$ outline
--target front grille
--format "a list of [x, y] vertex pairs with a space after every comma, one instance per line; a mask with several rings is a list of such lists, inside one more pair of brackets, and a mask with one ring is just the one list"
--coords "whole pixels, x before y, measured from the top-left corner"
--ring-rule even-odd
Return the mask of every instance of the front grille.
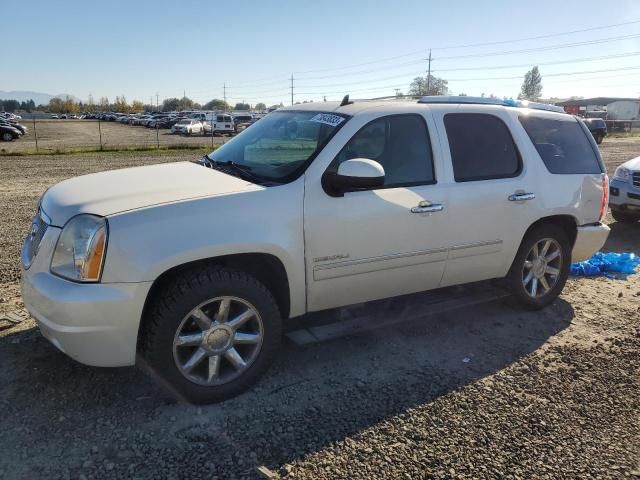
[[23, 263], [26, 269], [29, 267], [36, 256], [41, 242], [45, 234], [48, 227], [48, 224], [43, 220], [39, 209], [38, 211], [32, 220], [30, 233], [26, 237], [23, 248]]
[[640, 188], [640, 171], [636, 171], [638, 172], [633, 172], [632, 177], [632, 181], [634, 186], [639, 186]]

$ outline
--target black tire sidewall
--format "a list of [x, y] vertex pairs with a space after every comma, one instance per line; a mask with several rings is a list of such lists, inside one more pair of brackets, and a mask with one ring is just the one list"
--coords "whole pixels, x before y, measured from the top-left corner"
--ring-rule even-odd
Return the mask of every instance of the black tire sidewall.
[[[571, 253], [572, 249], [566, 232], [559, 226], [549, 224], [535, 227], [526, 234], [520, 246], [507, 277], [508, 286], [513, 295], [520, 304], [529, 309], [535, 310], [543, 308], [553, 302], [561, 292], [565, 284], [569, 274], [571, 259]], [[560, 276], [558, 280], [552, 289], [541, 297], [533, 298], [527, 293], [522, 283], [522, 270], [526, 257], [531, 250], [534, 244], [544, 238], [551, 238], [557, 241], [562, 251], [562, 262]]]
[[[276, 302], [268, 290], [254, 278], [242, 272], [216, 268], [176, 279], [176, 284], [168, 290], [180, 290], [178, 297], [174, 291], [167, 292], [171, 299], [158, 302], [155, 306], [149, 309], [149, 314], [160, 320], [144, 322], [146, 327], [154, 330], [145, 332], [143, 346], [143, 356], [151, 369], [164, 380], [177, 396], [192, 403], [211, 403], [223, 400], [239, 394], [254, 384], [271, 364], [280, 344], [282, 333], [282, 323]], [[232, 296], [240, 298], [253, 305], [260, 315], [263, 325], [263, 344], [258, 356], [250, 367], [239, 377], [223, 385], [208, 387], [194, 383], [184, 377], [175, 364], [173, 354], [173, 341], [176, 331], [184, 317], [194, 308], [205, 301], [218, 296]]]

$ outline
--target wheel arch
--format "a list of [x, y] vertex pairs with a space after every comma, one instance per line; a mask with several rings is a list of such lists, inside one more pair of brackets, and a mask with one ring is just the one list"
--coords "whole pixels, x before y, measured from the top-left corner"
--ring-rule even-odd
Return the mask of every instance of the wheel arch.
[[571, 246], [573, 249], [577, 235], [577, 230], [578, 222], [574, 216], [566, 214], [560, 214], [558, 215], [553, 215], [540, 218], [531, 224], [525, 232], [521, 240], [521, 244], [529, 233], [531, 231], [535, 228], [541, 225], [548, 225], [550, 224], [555, 225], [563, 229], [567, 235]]
[[157, 296], [176, 276], [194, 269], [210, 266], [215, 266], [242, 271], [253, 276], [265, 286], [272, 294], [278, 305], [282, 318], [289, 318], [291, 302], [289, 280], [285, 267], [281, 260], [274, 255], [266, 253], [239, 253], [201, 259], [174, 266], [160, 274], [153, 282], [147, 294], [142, 313], [140, 325], [138, 332], [138, 344], [144, 328], [146, 313]]

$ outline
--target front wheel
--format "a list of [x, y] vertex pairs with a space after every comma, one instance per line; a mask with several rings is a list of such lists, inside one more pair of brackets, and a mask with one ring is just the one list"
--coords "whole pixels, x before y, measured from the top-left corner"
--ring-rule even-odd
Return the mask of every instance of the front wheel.
[[555, 300], [562, 290], [568, 277], [571, 258], [571, 247], [567, 235], [563, 229], [555, 225], [541, 225], [528, 232], [521, 244], [507, 277], [507, 283], [514, 297], [526, 308], [534, 310], [540, 309], [548, 305]]
[[599, 146], [602, 142], [604, 137], [602, 134], [600, 134], [595, 137], [596, 144], [597, 143]]
[[3, 141], [11, 141], [13, 140], [13, 136], [11, 133], [7, 132], [3, 133], [1, 138], [2, 138]]
[[145, 316], [141, 344], [142, 357], [155, 373], [161, 377], [182, 397], [193, 403], [211, 403], [235, 396], [253, 385], [272, 363], [281, 340], [282, 324], [278, 307], [271, 293], [255, 278], [243, 272], [214, 267], [210, 267], [179, 276], [158, 296]]

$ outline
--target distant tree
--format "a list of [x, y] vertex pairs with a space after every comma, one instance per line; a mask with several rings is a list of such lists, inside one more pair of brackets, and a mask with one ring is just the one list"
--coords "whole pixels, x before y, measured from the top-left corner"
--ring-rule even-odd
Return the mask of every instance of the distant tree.
[[415, 77], [410, 85], [408, 94], [413, 96], [434, 95], [446, 95], [448, 92], [448, 81], [444, 79], [431, 75], [423, 77]]
[[518, 97], [519, 99], [536, 100], [540, 98], [542, 91], [542, 78], [538, 68], [538, 66], [534, 66], [530, 71], [526, 72], [523, 83], [521, 87], [521, 91]]
[[459, 93], [458, 96], [467, 96], [467, 94], [465, 93]]
[[20, 104], [19, 109], [25, 111], [30, 112], [35, 109], [35, 105], [34, 101], [31, 99], [29, 100], [20, 102]]
[[250, 110], [250, 105], [246, 103], [243, 103], [239, 102], [235, 104], [234, 109], [234, 110], [239, 111], [246, 111]]
[[257, 111], [262, 111], [266, 110], [266, 106], [264, 103], [260, 102], [256, 104], [255, 103], [254, 110]]
[[134, 100], [131, 105], [129, 110], [131, 111], [129, 112], [136, 112], [136, 113], [145, 111], [144, 110], [144, 105], [141, 101], [135, 100]]
[[178, 106], [180, 102], [180, 99], [176, 98], [168, 98], [163, 101], [162, 107], [162, 111], [176, 111], [178, 110]]
[[20, 102], [16, 100], [11, 99], [7, 99], [5, 100], [0, 100], [0, 110], [8, 112], [14, 112], [20, 108]]
[[127, 101], [125, 96], [124, 95], [122, 96], [116, 96], [115, 98], [113, 107], [116, 112], [124, 113], [128, 113], [130, 109], [130, 107]]
[[202, 108], [204, 110], [227, 110], [229, 109], [229, 105], [222, 100], [220, 99], [213, 99], [203, 105]]
[[107, 111], [110, 109], [109, 98], [104, 96], [100, 98], [100, 110], [103, 111]]

